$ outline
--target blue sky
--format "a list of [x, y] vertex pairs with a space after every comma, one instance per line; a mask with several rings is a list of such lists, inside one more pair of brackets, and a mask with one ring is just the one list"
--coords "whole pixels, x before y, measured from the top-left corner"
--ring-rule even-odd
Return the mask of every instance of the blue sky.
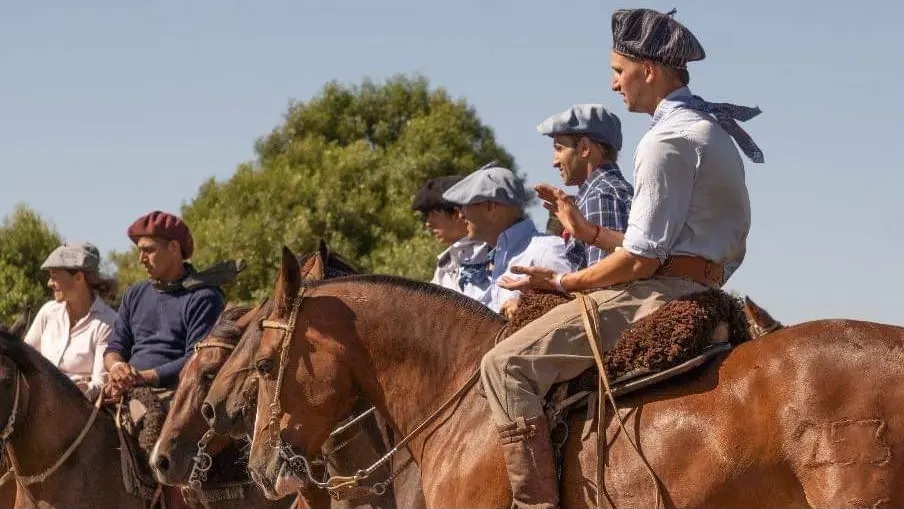
[[902, 242], [904, 170], [904, 105], [899, 96], [904, 77], [900, 36], [904, 2], [866, 0], [857, 3], [760, 1], [610, 3], [573, 0], [555, 2], [471, 0], [443, 3], [408, 0], [307, 2], [291, 1], [238, 2], [198, 0], [190, 2], [5, 2], [0, 24], [0, 62], [3, 66], [0, 109], [0, 216], [22, 201], [36, 209], [69, 240], [91, 240], [104, 251], [128, 248], [125, 228], [134, 218], [155, 208], [176, 211], [207, 177], [228, 178], [238, 163], [251, 158], [253, 141], [277, 125], [290, 99], [308, 99], [328, 81], [358, 82], [365, 77], [379, 80], [396, 73], [420, 73], [473, 105], [528, 176], [528, 184], [559, 182], [551, 163], [550, 143], [534, 129], [543, 118], [580, 102], [602, 102], [622, 118], [625, 142], [621, 163], [630, 179], [632, 151], [648, 125], [649, 117], [629, 113], [609, 87], [610, 14], [617, 7], [678, 8], [677, 18], [693, 30], [707, 51], [707, 60], [691, 64], [692, 90], [710, 100], [760, 106], [764, 114], [743, 125], [765, 151], [766, 165], [746, 164], [754, 218], [747, 260], [727, 287], [752, 296], [785, 322], [840, 316], [901, 324]]

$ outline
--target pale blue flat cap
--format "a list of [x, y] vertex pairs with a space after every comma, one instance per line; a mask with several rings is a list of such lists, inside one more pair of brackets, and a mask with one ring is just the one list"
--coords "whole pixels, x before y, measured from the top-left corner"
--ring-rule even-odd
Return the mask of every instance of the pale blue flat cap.
[[559, 135], [578, 135], [585, 136], [595, 141], [605, 144], [620, 152], [622, 145], [622, 136], [620, 119], [599, 104], [578, 104], [561, 113], [552, 116], [543, 121], [537, 128], [541, 134], [552, 137]]
[[100, 255], [97, 247], [89, 243], [66, 243], [54, 250], [47, 258], [41, 266], [41, 270], [56, 269], [65, 269], [85, 271], [90, 272], [98, 270], [100, 262]]
[[527, 195], [522, 183], [511, 170], [497, 166], [492, 163], [473, 172], [444, 192], [442, 196], [445, 200], [462, 206], [491, 201], [513, 206], [523, 206], [527, 200]]

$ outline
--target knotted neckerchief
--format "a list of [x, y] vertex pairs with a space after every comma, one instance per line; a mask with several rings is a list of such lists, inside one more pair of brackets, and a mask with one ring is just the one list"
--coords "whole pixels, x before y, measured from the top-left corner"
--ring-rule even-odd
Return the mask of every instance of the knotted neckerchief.
[[[666, 99], [674, 103], [676, 108], [684, 107], [712, 115], [718, 123], [736, 142], [743, 153], [755, 163], [764, 163], [763, 151], [758, 147], [749, 134], [738, 125], [737, 121], [748, 121], [761, 113], [760, 107], [753, 107], [741, 106], [729, 103], [711, 103], [695, 95], [692, 96], [682, 96]], [[670, 108], [663, 108], [654, 114], [651, 126], [656, 124]]]
[[458, 285], [463, 292], [467, 284], [471, 284], [480, 288], [484, 288], [488, 286], [490, 282], [490, 271], [489, 267], [494, 258], [495, 250], [495, 246], [485, 254], [481, 256], [462, 261]]

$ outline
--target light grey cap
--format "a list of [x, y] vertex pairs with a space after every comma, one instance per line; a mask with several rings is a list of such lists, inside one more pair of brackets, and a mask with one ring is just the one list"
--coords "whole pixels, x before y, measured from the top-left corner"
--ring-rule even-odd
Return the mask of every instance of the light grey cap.
[[620, 119], [615, 115], [599, 104], [578, 104], [561, 113], [552, 116], [543, 121], [537, 128], [541, 134], [552, 137], [559, 135], [581, 135], [610, 146], [618, 152], [622, 147], [622, 135]]
[[473, 172], [444, 192], [442, 196], [446, 201], [464, 206], [489, 201], [520, 207], [526, 203], [528, 198], [523, 185], [511, 170], [497, 166], [492, 163]]
[[66, 243], [53, 251], [47, 258], [41, 266], [41, 270], [56, 269], [68, 269], [86, 271], [90, 272], [98, 270], [100, 262], [100, 253], [96, 246], [90, 243]]

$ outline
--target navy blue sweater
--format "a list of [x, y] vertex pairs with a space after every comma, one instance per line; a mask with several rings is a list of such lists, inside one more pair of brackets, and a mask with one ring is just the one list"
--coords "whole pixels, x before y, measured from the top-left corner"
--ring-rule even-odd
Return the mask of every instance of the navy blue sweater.
[[159, 386], [172, 388], [177, 385], [179, 373], [193, 350], [194, 344], [205, 337], [225, 307], [225, 301], [222, 292], [215, 288], [205, 287], [189, 290], [182, 289], [166, 293], [155, 288], [149, 280], [127, 288], [123, 297], [113, 332], [110, 337], [106, 353], [116, 352], [138, 370], [154, 369], [159, 377]]

